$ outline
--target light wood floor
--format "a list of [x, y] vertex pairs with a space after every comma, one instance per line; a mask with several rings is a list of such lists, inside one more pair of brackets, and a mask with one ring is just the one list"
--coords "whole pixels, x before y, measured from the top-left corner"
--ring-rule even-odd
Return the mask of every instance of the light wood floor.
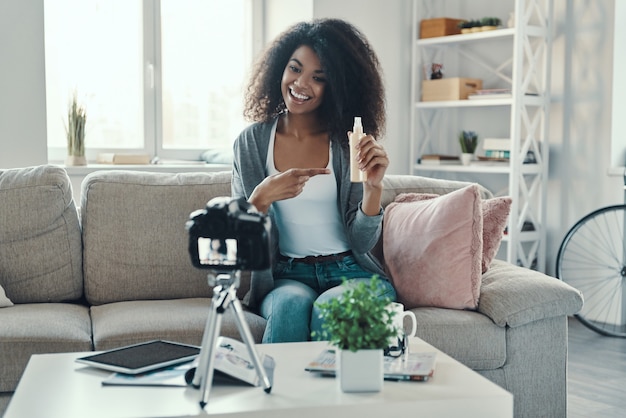
[[569, 321], [568, 418], [621, 418], [626, 416], [626, 338], [605, 337], [585, 327], [575, 318], [570, 318]]

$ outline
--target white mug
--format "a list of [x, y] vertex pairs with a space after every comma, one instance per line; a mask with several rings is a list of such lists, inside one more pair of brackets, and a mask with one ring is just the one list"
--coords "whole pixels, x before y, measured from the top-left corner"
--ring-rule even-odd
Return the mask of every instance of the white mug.
[[[406, 344], [405, 337], [413, 337], [416, 335], [417, 327], [417, 321], [414, 313], [410, 311], [405, 311], [403, 304], [396, 302], [392, 302], [386, 306], [389, 312], [395, 312], [393, 319], [393, 326], [398, 330], [398, 334], [390, 339], [388, 344], [389, 346], [387, 351], [391, 353], [391, 354], [404, 351], [404, 345]], [[405, 318], [411, 318], [411, 331], [407, 333], [405, 325]]]

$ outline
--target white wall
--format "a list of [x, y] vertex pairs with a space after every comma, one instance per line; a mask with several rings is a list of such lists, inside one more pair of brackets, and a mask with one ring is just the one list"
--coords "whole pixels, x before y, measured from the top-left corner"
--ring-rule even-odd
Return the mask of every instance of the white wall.
[[605, 205], [624, 203], [623, 177], [610, 175], [611, 147], [612, 70], [613, 54], [614, 0], [599, 0], [591, 2], [583, 0], [555, 0], [555, 35], [552, 57], [552, 91], [553, 103], [550, 116], [550, 162], [547, 210], [547, 229], [548, 235], [547, 250], [548, 272], [553, 274], [559, 245], [568, 229], [581, 217], [591, 211]]
[[409, 131], [410, 81], [412, 0], [340, 0], [314, 0], [314, 17], [319, 18], [333, 17], [345, 19], [360, 29], [368, 39], [378, 56], [381, 63], [387, 95], [387, 123], [385, 136], [382, 140], [391, 161], [387, 173], [400, 174], [408, 173]]
[[[624, 203], [623, 177], [610, 174], [613, 44], [615, 0], [555, 0], [555, 35], [552, 70], [553, 102], [550, 125], [550, 162], [547, 227], [548, 231], [547, 253], [547, 271], [552, 274], [558, 247], [567, 230], [581, 216], [602, 205]], [[46, 163], [46, 139], [43, 25], [43, 0], [3, 0], [0, 4], [0, 168]], [[381, 59], [387, 88], [388, 122], [385, 144], [391, 159], [390, 173], [408, 173], [409, 98], [411, 25], [410, 0], [308, 0], [302, 3], [291, 1], [291, 7], [284, 6], [287, 0], [267, 0], [271, 4], [289, 14], [294, 21], [304, 16], [345, 18], [360, 28], [370, 40]], [[292, 7], [296, 3], [300, 4], [300, 9]], [[484, 2], [501, 0], [473, 0]]]
[[623, 119], [626, 114], [626, 77], [623, 76], [626, 74], [626, 25], [621, 24], [626, 21], [626, 1], [615, 1], [614, 26], [613, 80], [612, 115], [612, 158], [611, 162], [613, 167], [624, 167], [626, 164], [626, 120]]
[[43, 164], [47, 162], [46, 127], [44, 49], [43, 0], [1, 0], [0, 5], [0, 168], [12, 168]]

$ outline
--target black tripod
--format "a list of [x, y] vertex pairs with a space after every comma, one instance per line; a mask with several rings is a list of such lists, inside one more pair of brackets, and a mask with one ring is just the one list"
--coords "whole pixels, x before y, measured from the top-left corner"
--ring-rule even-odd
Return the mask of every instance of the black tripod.
[[208, 284], [214, 286], [211, 306], [203, 337], [197, 368], [190, 369], [185, 376], [187, 383], [201, 389], [202, 395], [200, 405], [202, 409], [206, 406], [214, 374], [214, 355], [216, 344], [220, 331], [224, 312], [230, 307], [234, 309], [236, 324], [243, 341], [246, 345], [259, 379], [263, 386], [266, 393], [271, 393], [271, 384], [265, 370], [255, 349], [252, 335], [243, 314], [243, 310], [240, 302], [237, 297], [236, 293], [240, 283], [240, 270], [208, 275]]

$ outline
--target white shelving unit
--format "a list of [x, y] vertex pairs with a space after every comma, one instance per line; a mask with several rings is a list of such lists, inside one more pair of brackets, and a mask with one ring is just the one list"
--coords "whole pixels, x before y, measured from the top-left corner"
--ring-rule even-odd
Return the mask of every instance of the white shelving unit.
[[[507, 231], [504, 237], [500, 257], [515, 264], [545, 272], [545, 246], [546, 236], [545, 219], [548, 170], [548, 128], [550, 93], [550, 77], [552, 22], [553, 5], [551, 0], [521, 0], [469, 2], [458, 0], [413, 0], [412, 93], [410, 165], [414, 174], [456, 179], [481, 178], [481, 184], [495, 179], [505, 185], [503, 194], [511, 196], [513, 200]], [[441, 62], [444, 66], [444, 77], [460, 77], [479, 78], [483, 80], [483, 88], [510, 88], [511, 98], [421, 102], [421, 88], [424, 65]], [[459, 154], [458, 135], [461, 130], [477, 131], [481, 140], [487, 137], [510, 138], [511, 154], [508, 162], [480, 162], [468, 166], [456, 165], [433, 166], [418, 164], [420, 156], [427, 153]], [[445, 17], [461, 19], [479, 19], [486, 16], [495, 16], [501, 19], [505, 28], [484, 32], [419, 39], [419, 26], [422, 19]], [[534, 156], [536, 163], [523, 163], [530, 151]], [[507, 22], [512, 15], [514, 27], [506, 28]]]

